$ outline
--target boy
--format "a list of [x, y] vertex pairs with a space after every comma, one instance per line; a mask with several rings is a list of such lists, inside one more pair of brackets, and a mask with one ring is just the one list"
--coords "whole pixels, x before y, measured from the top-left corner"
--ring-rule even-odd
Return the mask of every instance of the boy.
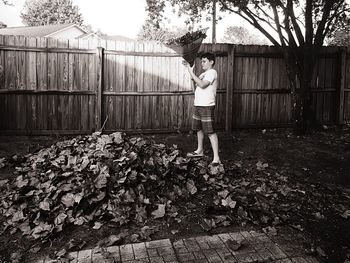
[[215, 64], [215, 56], [211, 53], [205, 53], [201, 55], [201, 64], [204, 72], [198, 77], [194, 74], [193, 70], [187, 62], [183, 60], [183, 64], [187, 67], [189, 73], [192, 79], [196, 84], [195, 91], [194, 107], [193, 116], [192, 129], [197, 132], [197, 137], [198, 147], [194, 152], [186, 154], [189, 157], [202, 157], [204, 152], [203, 145], [204, 137], [205, 133], [209, 138], [213, 152], [213, 159], [211, 165], [215, 166], [220, 164], [218, 138], [214, 128], [214, 115], [216, 92], [218, 83], [217, 78], [217, 71], [213, 67]]

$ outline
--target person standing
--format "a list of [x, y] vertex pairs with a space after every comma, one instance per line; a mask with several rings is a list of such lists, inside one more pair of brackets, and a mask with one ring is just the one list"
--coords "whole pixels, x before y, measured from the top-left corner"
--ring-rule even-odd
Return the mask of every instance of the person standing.
[[204, 153], [203, 143], [205, 134], [209, 137], [213, 153], [213, 158], [211, 165], [215, 166], [221, 164], [219, 156], [219, 146], [218, 137], [215, 131], [214, 122], [214, 113], [216, 96], [216, 92], [218, 84], [217, 75], [217, 71], [213, 68], [215, 64], [215, 55], [209, 52], [201, 54], [201, 65], [204, 72], [197, 77], [187, 61], [183, 61], [183, 65], [187, 67], [189, 73], [192, 79], [195, 83], [195, 93], [192, 125], [192, 129], [197, 132], [197, 150], [187, 154], [188, 157], [202, 157]]

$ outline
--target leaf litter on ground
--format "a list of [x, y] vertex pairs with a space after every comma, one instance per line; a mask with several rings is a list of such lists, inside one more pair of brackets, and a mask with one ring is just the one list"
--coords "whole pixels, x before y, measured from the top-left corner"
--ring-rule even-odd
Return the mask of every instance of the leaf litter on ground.
[[101, 241], [99, 245], [111, 245], [127, 239], [135, 241], [146, 240], [156, 230], [146, 225], [153, 220], [173, 220], [179, 223], [183, 220], [182, 210], [190, 214], [191, 209], [183, 210], [177, 204], [177, 200], [187, 200], [203, 193], [212, 200], [207, 205], [205, 218], [200, 217], [198, 224], [208, 232], [217, 227], [232, 224], [244, 225], [251, 223], [262, 227], [265, 232], [272, 235], [277, 233], [275, 226], [284, 224], [303, 231], [310, 220], [326, 220], [328, 215], [335, 213], [345, 221], [349, 216], [349, 195], [338, 188], [331, 188], [318, 184], [310, 184], [305, 181], [294, 180], [290, 170], [279, 170], [262, 160], [236, 160], [233, 166], [224, 169], [223, 165], [212, 167], [203, 159], [189, 159], [182, 156], [176, 145], [169, 147], [141, 137], [128, 137], [122, 133], [115, 133], [108, 135], [95, 133], [87, 136], [79, 136], [69, 140], [58, 142], [35, 153], [20, 157], [14, 179], [0, 184], [0, 210], [6, 218], [2, 231], [9, 230], [11, 234], [21, 230], [23, 235], [36, 239], [45, 239], [53, 234], [63, 231], [68, 225], [79, 225], [88, 224], [95, 231], [103, 226], [104, 222], [112, 222], [121, 228], [131, 222], [138, 224], [141, 230], [138, 234], [130, 233], [126, 230], [119, 235], [112, 235]]

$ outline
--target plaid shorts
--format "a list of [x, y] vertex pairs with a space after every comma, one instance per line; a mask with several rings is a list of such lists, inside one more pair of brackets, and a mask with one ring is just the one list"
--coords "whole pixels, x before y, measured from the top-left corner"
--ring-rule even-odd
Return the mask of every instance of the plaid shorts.
[[192, 130], [196, 131], [203, 130], [204, 134], [210, 134], [214, 133], [214, 112], [215, 106], [194, 106], [192, 119], [193, 118], [192, 126]]

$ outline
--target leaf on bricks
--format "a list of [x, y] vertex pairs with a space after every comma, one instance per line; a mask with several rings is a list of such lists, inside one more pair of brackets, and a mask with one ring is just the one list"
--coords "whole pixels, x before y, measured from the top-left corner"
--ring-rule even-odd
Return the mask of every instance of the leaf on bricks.
[[239, 250], [242, 246], [242, 242], [240, 241], [232, 240], [230, 239], [225, 242], [225, 243], [228, 248], [234, 251], [235, 251]]

